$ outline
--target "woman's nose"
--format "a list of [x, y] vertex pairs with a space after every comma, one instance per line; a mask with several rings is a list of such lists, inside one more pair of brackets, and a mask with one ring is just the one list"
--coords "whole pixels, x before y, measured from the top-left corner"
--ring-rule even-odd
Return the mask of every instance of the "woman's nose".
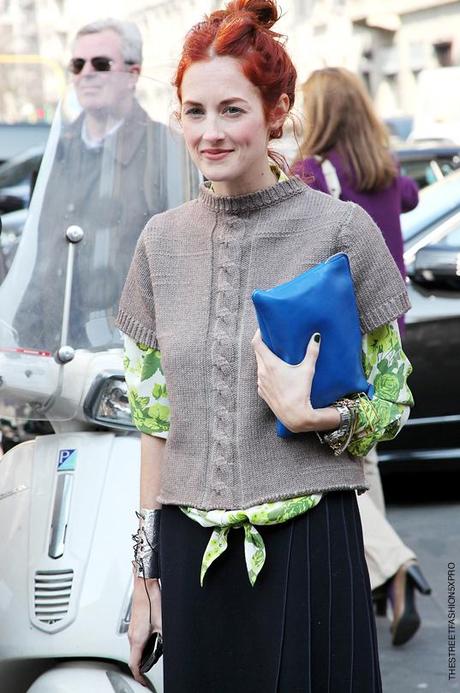
[[210, 118], [206, 120], [203, 136], [205, 140], [214, 142], [224, 140], [225, 134], [220, 126], [218, 118]]

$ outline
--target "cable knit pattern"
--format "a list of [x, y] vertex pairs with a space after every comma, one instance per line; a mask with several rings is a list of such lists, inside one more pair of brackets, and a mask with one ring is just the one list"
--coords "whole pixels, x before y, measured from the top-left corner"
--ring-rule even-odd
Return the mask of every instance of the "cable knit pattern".
[[211, 407], [212, 416], [211, 431], [211, 457], [214, 461], [213, 474], [210, 480], [210, 488], [214, 492], [221, 492], [228, 484], [233, 485], [234, 452], [233, 448], [235, 435], [234, 414], [236, 407], [234, 383], [237, 357], [235, 346], [237, 307], [236, 299], [239, 285], [240, 240], [243, 228], [236, 229], [234, 221], [222, 229], [218, 239], [216, 319], [214, 325], [211, 352], [212, 369], [211, 378], [211, 390], [212, 394]]
[[250, 295], [255, 288], [266, 289], [288, 280], [337, 252], [346, 252], [350, 259], [363, 333], [393, 320], [409, 307], [404, 282], [385, 245], [381, 233], [361, 208], [309, 189], [301, 180], [293, 178], [252, 194], [227, 198], [213, 193], [206, 184], [201, 187], [198, 199], [153, 217], [140, 237], [121, 300], [117, 326], [129, 336], [161, 351], [171, 413], [171, 425], [165, 451], [159, 500], [163, 503], [189, 506], [199, 509], [245, 509], [267, 502], [341, 489], [362, 489], [366, 488], [360, 460], [345, 453], [337, 457], [312, 434], [299, 434], [288, 439], [277, 438], [274, 432], [274, 415], [257, 393], [257, 367], [251, 340], [258, 326]]

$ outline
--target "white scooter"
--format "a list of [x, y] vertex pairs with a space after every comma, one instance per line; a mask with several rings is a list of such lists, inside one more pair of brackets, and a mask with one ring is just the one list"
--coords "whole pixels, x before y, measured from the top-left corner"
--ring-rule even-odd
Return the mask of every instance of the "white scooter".
[[[129, 648], [127, 636], [132, 598], [132, 535], [137, 523], [134, 513], [139, 503], [139, 437], [132, 425], [122, 363], [122, 338], [114, 323], [117, 304], [136, 241], [146, 220], [153, 214], [195, 196], [199, 178], [185, 154], [180, 137], [168, 128], [172, 94], [164, 82], [111, 73], [97, 73], [85, 94], [70, 92], [59, 106], [35, 189], [29, 215], [12, 267], [0, 288], [0, 417], [12, 420], [49, 421], [55, 432], [15, 446], [0, 460], [0, 692], [5, 693], [128, 693], [146, 690], [132, 678], [128, 666]], [[90, 109], [99, 119], [106, 118], [106, 138], [92, 143], [85, 118]], [[162, 691], [161, 660], [147, 675], [151, 691]]]

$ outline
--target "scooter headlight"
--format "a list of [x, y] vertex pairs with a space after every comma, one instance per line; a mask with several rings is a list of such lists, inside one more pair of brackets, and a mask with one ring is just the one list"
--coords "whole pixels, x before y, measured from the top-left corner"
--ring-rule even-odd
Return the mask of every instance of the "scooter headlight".
[[128, 389], [123, 374], [112, 374], [101, 374], [96, 380], [90, 390], [85, 400], [84, 407], [84, 412], [88, 419], [98, 424], [113, 428], [126, 429], [135, 429], [131, 416], [130, 407], [128, 399]]

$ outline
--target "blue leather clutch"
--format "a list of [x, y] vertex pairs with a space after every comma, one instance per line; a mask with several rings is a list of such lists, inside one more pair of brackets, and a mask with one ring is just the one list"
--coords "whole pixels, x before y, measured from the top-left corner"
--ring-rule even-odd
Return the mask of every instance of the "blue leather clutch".
[[[309, 340], [316, 331], [321, 334], [320, 352], [312, 385], [311, 399], [313, 408], [326, 407], [341, 398], [354, 393], [363, 392], [372, 398], [373, 386], [367, 383], [362, 364], [362, 338], [356, 301], [348, 256], [344, 253], [339, 253], [287, 282], [267, 290], [255, 290], [252, 296], [263, 341], [278, 357], [292, 365], [298, 365], [304, 358]], [[284, 438], [293, 435], [278, 419], [276, 425], [277, 435]]]

